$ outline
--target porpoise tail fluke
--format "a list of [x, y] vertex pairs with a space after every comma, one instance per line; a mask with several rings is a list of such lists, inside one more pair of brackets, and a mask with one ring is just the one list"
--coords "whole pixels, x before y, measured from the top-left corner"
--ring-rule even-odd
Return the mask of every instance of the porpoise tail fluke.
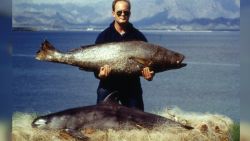
[[41, 45], [41, 47], [39, 51], [37, 51], [36, 58], [38, 60], [50, 61], [53, 57], [55, 53], [59, 53], [59, 51], [54, 48], [52, 44], [50, 44], [46, 39]]

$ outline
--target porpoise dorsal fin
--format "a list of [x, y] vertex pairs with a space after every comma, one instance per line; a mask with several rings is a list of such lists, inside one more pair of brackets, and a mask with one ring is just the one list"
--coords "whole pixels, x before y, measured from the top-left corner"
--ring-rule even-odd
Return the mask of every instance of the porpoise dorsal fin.
[[152, 61], [150, 60], [145, 59], [137, 57], [132, 57], [128, 58], [131, 59], [136, 62], [142, 65], [144, 66], [142, 67], [149, 67], [152, 63]]
[[118, 99], [117, 95], [118, 91], [113, 91], [115, 92], [112, 92], [104, 99], [102, 103], [118, 103]]

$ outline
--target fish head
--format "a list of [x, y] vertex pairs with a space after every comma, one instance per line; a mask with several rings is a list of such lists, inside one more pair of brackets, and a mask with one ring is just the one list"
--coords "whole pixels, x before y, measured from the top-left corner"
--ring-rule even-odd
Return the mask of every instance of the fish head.
[[163, 71], [167, 70], [178, 69], [186, 66], [188, 64], [183, 63], [183, 61], [185, 58], [186, 57], [182, 54], [172, 51], [168, 51], [167, 53], [162, 56], [164, 56], [163, 58], [164, 62], [163, 60], [162, 63], [161, 70], [165, 70]]
[[170, 56], [170, 57], [165, 58], [170, 61], [170, 63], [169, 61], [170, 65], [174, 66], [178, 66], [178, 65], [182, 64], [182, 62], [185, 58], [185, 56], [181, 54], [176, 52], [172, 52]]
[[183, 60], [185, 59], [185, 56], [182, 54], [175, 52], [173, 52], [173, 54], [170, 60], [171, 60], [170, 63], [170, 69], [178, 69], [186, 66], [188, 64], [184, 63], [183, 64]]

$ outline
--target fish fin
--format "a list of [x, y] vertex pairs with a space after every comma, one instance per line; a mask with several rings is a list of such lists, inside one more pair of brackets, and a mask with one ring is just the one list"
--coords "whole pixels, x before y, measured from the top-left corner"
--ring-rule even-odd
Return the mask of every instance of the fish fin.
[[94, 72], [93, 71], [93, 69], [85, 67], [86, 68], [80, 67], [79, 66], [79, 70], [84, 71]]
[[112, 92], [104, 99], [102, 103], [118, 103], [118, 99], [117, 95], [118, 91], [114, 91]]
[[82, 141], [86, 141], [89, 140], [89, 137], [83, 135], [81, 131], [79, 130], [69, 129], [65, 129], [65, 132], [69, 134], [71, 136], [77, 139]]
[[88, 70], [88, 68], [79, 67], [79, 70], [84, 71], [90, 71], [92, 70]]
[[82, 46], [79, 48], [77, 48], [69, 50], [69, 52], [75, 52], [83, 49], [90, 48], [95, 46], [95, 44], [91, 44], [93, 45], [88, 45]]
[[128, 59], [131, 59], [140, 64], [144, 66], [142, 67], [149, 67], [152, 63], [152, 61], [150, 60], [145, 59], [137, 57], [131, 57]]
[[54, 47], [49, 41], [45, 40], [41, 45], [41, 47], [39, 51], [37, 51], [36, 55], [36, 59], [39, 60], [47, 60], [47, 58], [53, 54], [55, 53], [53, 52], [60, 52], [54, 48]]

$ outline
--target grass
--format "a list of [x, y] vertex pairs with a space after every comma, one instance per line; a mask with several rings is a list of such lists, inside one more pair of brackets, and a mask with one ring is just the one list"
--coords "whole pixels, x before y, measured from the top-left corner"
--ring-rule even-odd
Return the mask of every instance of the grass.
[[238, 123], [234, 123], [230, 128], [230, 132], [232, 139], [232, 141], [239, 141], [240, 139], [240, 124]]

